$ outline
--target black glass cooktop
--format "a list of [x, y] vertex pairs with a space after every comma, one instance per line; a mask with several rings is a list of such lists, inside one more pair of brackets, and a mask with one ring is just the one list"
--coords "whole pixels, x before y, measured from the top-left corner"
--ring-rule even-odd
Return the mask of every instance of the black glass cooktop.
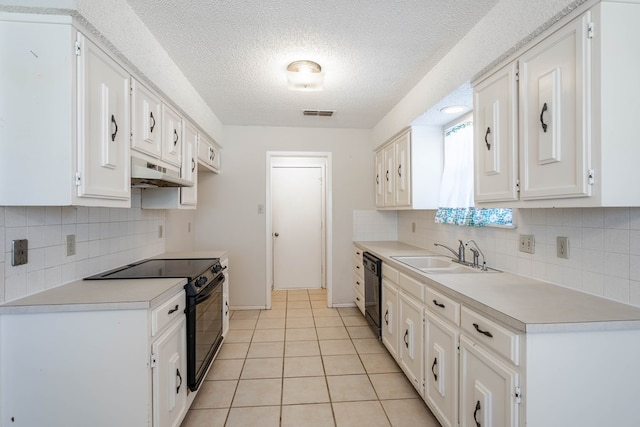
[[218, 260], [214, 258], [208, 259], [153, 259], [142, 261], [138, 263], [124, 266], [92, 276], [86, 278], [84, 280], [119, 279], [158, 278], [185, 278], [192, 280], [209, 268]]

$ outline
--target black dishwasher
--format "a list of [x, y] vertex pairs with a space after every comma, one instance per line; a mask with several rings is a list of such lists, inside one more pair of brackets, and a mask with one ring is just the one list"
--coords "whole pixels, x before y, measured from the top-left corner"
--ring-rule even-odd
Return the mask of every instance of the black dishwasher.
[[381, 260], [369, 252], [363, 252], [363, 260], [365, 284], [364, 294], [365, 300], [365, 317], [379, 339], [381, 336], [381, 319], [380, 315], [381, 293]]

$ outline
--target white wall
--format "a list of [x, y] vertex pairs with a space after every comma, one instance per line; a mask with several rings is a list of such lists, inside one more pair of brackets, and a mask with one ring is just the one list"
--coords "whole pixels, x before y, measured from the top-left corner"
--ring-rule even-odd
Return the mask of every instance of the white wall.
[[[4, 245], [4, 256], [0, 258], [0, 302], [11, 300], [129, 263], [162, 253], [165, 249], [165, 239], [158, 237], [158, 226], [165, 226], [165, 210], [140, 210], [140, 190], [133, 189], [131, 209], [113, 208], [61, 207], [0, 207], [0, 240]], [[11, 266], [11, 240], [28, 238], [28, 263], [20, 266]], [[76, 234], [76, 255], [66, 257], [65, 237], [69, 234]]]
[[308, 151], [332, 153], [333, 241], [333, 304], [353, 302], [352, 289], [352, 259], [353, 211], [373, 207], [373, 185], [371, 181], [374, 156], [371, 149], [370, 130], [302, 128], [253, 127], [225, 127], [225, 148], [222, 153], [222, 172], [218, 175], [199, 174], [199, 201], [196, 213], [196, 249], [230, 249], [230, 300], [232, 306], [265, 306], [266, 299], [266, 216], [258, 213], [258, 204], [266, 205], [266, 151]]
[[[640, 306], [640, 208], [567, 208], [563, 209], [520, 209], [517, 218], [518, 228], [514, 230], [493, 228], [481, 228], [438, 224], [434, 223], [435, 211], [407, 211], [398, 213], [398, 239], [436, 252], [449, 253], [433, 246], [436, 241], [457, 248], [457, 240], [475, 239], [486, 256], [489, 266], [580, 290], [619, 301]], [[535, 238], [535, 255], [523, 253], [518, 250], [518, 234], [533, 234]], [[556, 258], [556, 236], [569, 236], [569, 259]], [[412, 233], [412, 223], [416, 223], [416, 231]]]

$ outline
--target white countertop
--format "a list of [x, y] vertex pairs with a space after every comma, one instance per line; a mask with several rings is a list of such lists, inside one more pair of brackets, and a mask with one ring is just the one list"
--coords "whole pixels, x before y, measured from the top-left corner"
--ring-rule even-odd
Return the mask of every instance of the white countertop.
[[[78, 280], [0, 305], [0, 314], [74, 311], [105, 310], [150, 309], [159, 304], [183, 288], [186, 283], [186, 278], [164, 278], [162, 279], [129, 279], [107, 280]], [[191, 252], [170, 252], [151, 257], [156, 259], [169, 258], [221, 258], [228, 254], [228, 251], [195, 251]]]
[[538, 332], [603, 330], [635, 328], [640, 328], [640, 308], [553, 284], [507, 272], [496, 273], [444, 274], [427, 274], [394, 260], [390, 256], [435, 254], [428, 250], [395, 241], [371, 242], [354, 242], [355, 245], [376, 255], [389, 265], [407, 275], [451, 296], [465, 305], [504, 323], [518, 330], [530, 333]]

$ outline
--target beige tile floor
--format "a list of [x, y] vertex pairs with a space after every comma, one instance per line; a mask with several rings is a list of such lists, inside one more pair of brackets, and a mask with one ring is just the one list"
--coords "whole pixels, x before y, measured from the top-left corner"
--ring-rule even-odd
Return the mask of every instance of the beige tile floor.
[[234, 311], [231, 316], [229, 333], [212, 367], [181, 427], [322, 426], [395, 426], [441, 427], [437, 421], [381, 343], [376, 338], [357, 308], [327, 308], [325, 290], [293, 290], [289, 291], [272, 291], [272, 310]]

